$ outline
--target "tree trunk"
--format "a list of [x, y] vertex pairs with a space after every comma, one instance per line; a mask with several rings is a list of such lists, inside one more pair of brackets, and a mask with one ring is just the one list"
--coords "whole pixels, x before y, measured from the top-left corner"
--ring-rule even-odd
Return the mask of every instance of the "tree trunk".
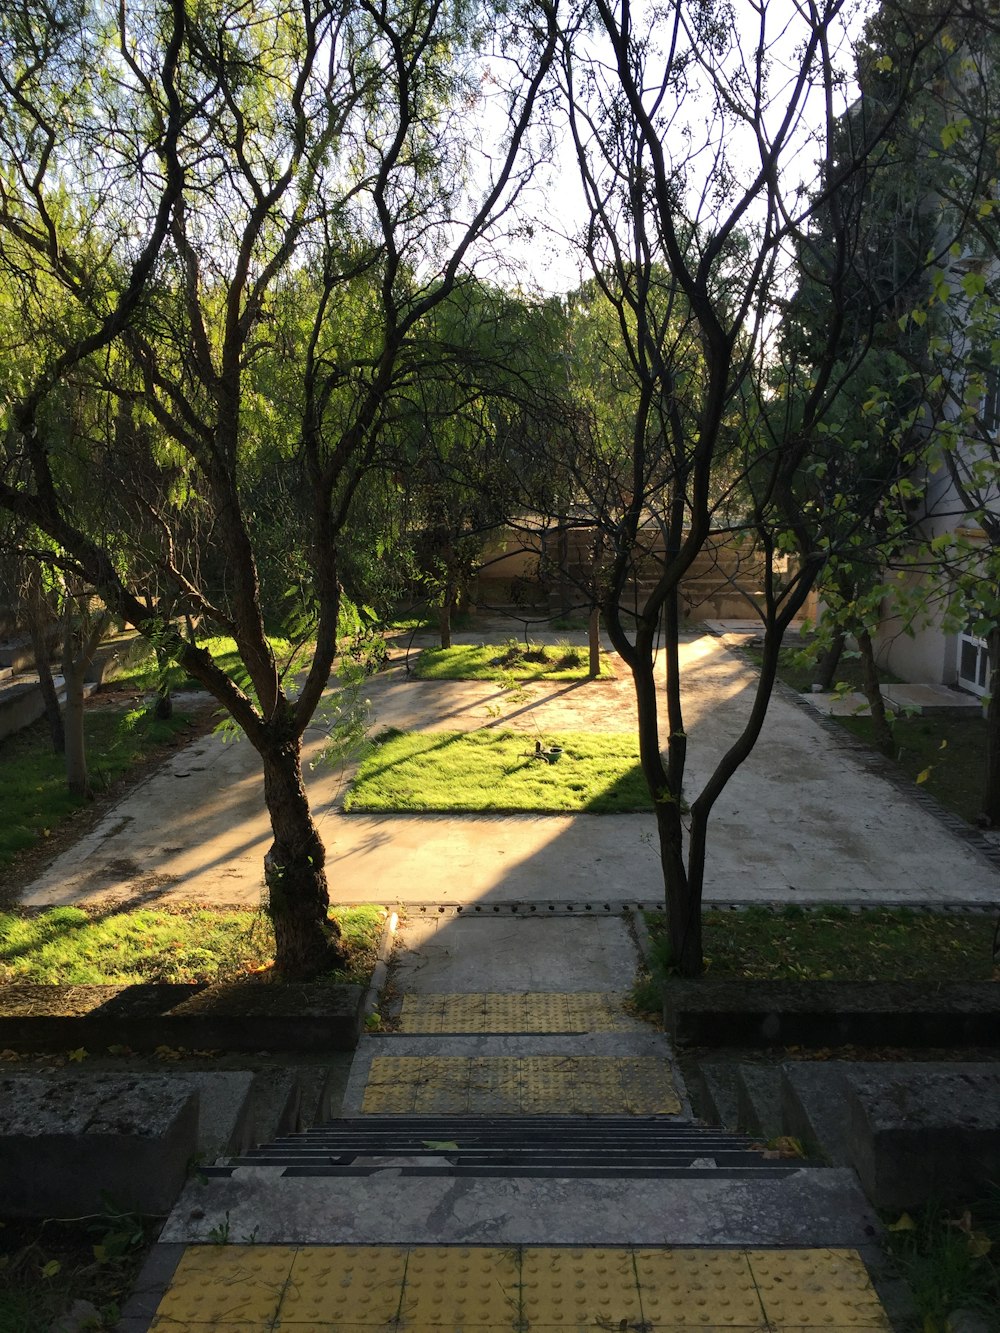
[[310, 812], [302, 778], [300, 743], [298, 738], [273, 739], [259, 747], [263, 766], [265, 799], [275, 839], [265, 858], [265, 880], [268, 891], [268, 910], [276, 935], [276, 967], [286, 978], [305, 979], [344, 965], [347, 957], [338, 942], [340, 933], [336, 923], [328, 919], [329, 898], [325, 869], [325, 850]]
[[591, 610], [588, 623], [589, 667], [589, 677], [596, 679], [600, 674], [601, 667], [600, 656], [600, 607], [595, 605]]
[[843, 650], [846, 636], [844, 631], [837, 631], [830, 644], [818, 662], [815, 675], [815, 683], [819, 685], [823, 693], [832, 690], [835, 675]]
[[882, 753], [889, 757], [894, 757], [896, 748], [892, 729], [888, 719], [883, 696], [881, 692], [871, 637], [867, 629], [858, 629], [857, 637], [862, 663], [864, 692], [870, 707], [875, 742]]
[[33, 608], [30, 614], [30, 632], [34, 657], [53, 749], [56, 754], [64, 753], [66, 745], [64, 724], [57, 693], [53, 679], [49, 659], [49, 647], [46, 632], [46, 626], [40, 622]]
[[450, 581], [446, 583], [438, 613], [438, 623], [441, 649], [448, 649], [452, 648], [451, 625], [451, 616], [453, 592], [453, 586]]
[[684, 863], [683, 834], [678, 803], [657, 802], [656, 812], [660, 849], [660, 860], [664, 883], [668, 933], [672, 964], [681, 977], [692, 978], [701, 975], [703, 968], [701, 894], [692, 892], [692, 886]]
[[43, 595], [41, 569], [37, 561], [27, 561], [27, 570], [24, 594], [24, 601], [35, 664], [54, 753], [60, 754], [65, 752], [65, 731], [59, 702], [52, 675], [50, 661], [51, 654], [47, 631], [49, 626], [50, 610]]
[[71, 599], [67, 604], [62, 663], [66, 694], [64, 708], [66, 745], [65, 754], [67, 784], [71, 794], [88, 799], [91, 795], [87, 765], [84, 728], [84, 687], [86, 674], [110, 619], [107, 613], [100, 614], [81, 630], [81, 643], [75, 650]]
[[992, 827], [1000, 827], [1000, 627], [994, 627], [988, 635], [989, 677], [990, 695], [986, 718], [986, 747], [983, 800], [982, 804], [983, 822]]
[[[650, 642], [637, 643], [633, 671], [636, 693], [640, 754], [644, 775], [654, 803], [672, 963], [682, 977], [697, 977], [703, 970], [700, 892], [693, 897], [685, 864], [681, 814], [682, 792], [671, 788], [660, 753], [652, 646]], [[642, 638], [651, 639], [648, 632]]]

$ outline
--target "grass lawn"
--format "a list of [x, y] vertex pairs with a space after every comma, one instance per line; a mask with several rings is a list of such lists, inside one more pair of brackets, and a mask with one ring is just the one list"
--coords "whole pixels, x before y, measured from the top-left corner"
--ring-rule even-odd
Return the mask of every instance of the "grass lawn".
[[[426, 649], [421, 652], [414, 667], [414, 673], [418, 679], [435, 680], [529, 681], [533, 680], [576, 681], [588, 679], [588, 648], [564, 644], [543, 646], [534, 644], [526, 645], [516, 640], [508, 640], [505, 644], [456, 646], [449, 649]], [[602, 661], [601, 677], [609, 678], [614, 675]]]
[[[48, 836], [55, 827], [87, 803], [71, 795], [66, 788], [64, 758], [53, 753], [45, 720], [3, 739], [0, 748], [0, 867], [10, 864], [18, 853]], [[99, 792], [189, 727], [189, 719], [180, 715], [164, 722], [154, 720], [143, 708], [124, 712], [88, 709], [84, 721], [89, 772], [94, 790]]]
[[[189, 983], [222, 981], [265, 972], [273, 964], [274, 938], [270, 922], [262, 912], [202, 910], [171, 911], [146, 909], [104, 915], [68, 905], [37, 913], [0, 913], [0, 983], [69, 984], [130, 984], [156, 982]], [[383, 910], [374, 904], [333, 909], [351, 958], [346, 974], [331, 974], [333, 979], [366, 982], [372, 971], [384, 917]]]
[[[107, 684], [113, 690], [135, 690], [147, 692], [157, 689], [161, 678], [155, 655], [151, 648], [146, 655], [128, 665]], [[226, 636], [198, 638], [198, 646], [207, 650], [226, 673], [235, 679], [245, 675], [245, 669], [237, 651], [234, 638]], [[271, 636], [269, 641], [281, 671], [297, 651], [303, 665], [308, 659], [302, 649], [295, 649], [288, 639]], [[192, 680], [178, 664], [171, 662], [165, 671], [171, 689], [203, 688], [200, 683]]]
[[[997, 979], [991, 956], [996, 920], [991, 914], [960, 916], [915, 912], [905, 909], [867, 910], [857, 914], [838, 907], [807, 909], [790, 906], [779, 913], [752, 907], [739, 911], [706, 911], [703, 918], [706, 974], [713, 977], [756, 980], [965, 981]], [[655, 946], [654, 965], [661, 971], [669, 971], [669, 951], [662, 915], [646, 914]]]
[[352, 811], [381, 811], [485, 813], [612, 813], [652, 809], [639, 764], [637, 739], [630, 734], [563, 733], [545, 738], [545, 745], [560, 743], [565, 751], [559, 762], [552, 764], [532, 758], [536, 739], [530, 734], [486, 730], [470, 733], [448, 732], [385, 732], [361, 765], [344, 807]]

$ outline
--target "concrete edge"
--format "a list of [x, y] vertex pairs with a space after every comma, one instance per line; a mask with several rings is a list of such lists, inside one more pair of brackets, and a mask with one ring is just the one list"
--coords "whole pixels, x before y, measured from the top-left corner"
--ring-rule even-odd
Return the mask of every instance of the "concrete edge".
[[148, 1333], [157, 1309], [187, 1246], [180, 1242], [158, 1242], [154, 1244], [141, 1268], [131, 1293], [123, 1308], [118, 1322], [115, 1326], [114, 1333]]
[[380, 937], [377, 949], [377, 961], [371, 977], [362, 1008], [363, 1020], [367, 1020], [378, 1009], [380, 996], [387, 980], [389, 963], [395, 942], [395, 937], [399, 924], [399, 917], [396, 911], [389, 910]]

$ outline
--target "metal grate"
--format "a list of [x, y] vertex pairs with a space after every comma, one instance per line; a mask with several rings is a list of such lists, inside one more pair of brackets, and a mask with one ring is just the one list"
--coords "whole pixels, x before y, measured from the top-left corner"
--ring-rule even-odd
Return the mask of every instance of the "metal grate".
[[801, 1168], [801, 1161], [780, 1161], [764, 1155], [760, 1144], [743, 1135], [651, 1117], [410, 1117], [398, 1116], [389, 1121], [360, 1118], [331, 1121], [300, 1134], [280, 1138], [222, 1166], [202, 1169], [209, 1176], [229, 1175], [240, 1166], [281, 1168], [284, 1176], [365, 1176], [390, 1168], [406, 1175], [572, 1178], [699, 1176], [710, 1177], [783, 1176]]

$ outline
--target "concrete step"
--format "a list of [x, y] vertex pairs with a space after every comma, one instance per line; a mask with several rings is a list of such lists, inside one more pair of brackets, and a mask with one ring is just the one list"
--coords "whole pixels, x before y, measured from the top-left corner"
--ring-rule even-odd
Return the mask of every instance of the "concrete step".
[[768, 1140], [784, 1134], [781, 1106], [781, 1071], [779, 1066], [748, 1063], [740, 1063], [736, 1081], [737, 1101], [737, 1128]]
[[784, 1064], [781, 1068], [780, 1089], [781, 1117], [783, 1132], [800, 1140], [807, 1152], [832, 1165], [848, 1166], [852, 1164], [848, 1147], [847, 1078], [853, 1062], [838, 1061], [820, 1062], [805, 1061]]
[[160, 1237], [162, 1242], [204, 1243], [215, 1230], [237, 1238], [252, 1235], [257, 1244], [333, 1245], [426, 1244], [468, 1245], [729, 1246], [748, 1248], [773, 1246], [855, 1248], [868, 1244], [879, 1229], [877, 1216], [865, 1200], [853, 1171], [801, 1166], [775, 1177], [730, 1178], [711, 1172], [692, 1178], [570, 1179], [547, 1177], [504, 1179], [482, 1176], [403, 1176], [397, 1164], [361, 1177], [288, 1176], [281, 1167], [249, 1166], [236, 1168], [230, 1176], [191, 1180], [187, 1183]]
[[696, 1109], [703, 1120], [734, 1130], [739, 1120], [737, 1086], [738, 1065], [731, 1061], [704, 1061], [699, 1063], [696, 1081], [697, 1104]]

